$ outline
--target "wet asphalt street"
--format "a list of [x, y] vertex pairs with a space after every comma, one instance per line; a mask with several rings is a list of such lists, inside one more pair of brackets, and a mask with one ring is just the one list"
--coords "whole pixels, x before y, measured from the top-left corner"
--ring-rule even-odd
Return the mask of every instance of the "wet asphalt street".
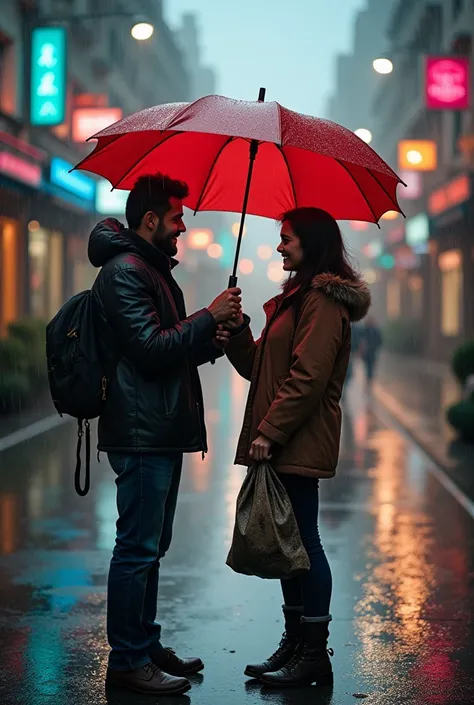
[[[261, 702], [277, 705], [342, 705], [358, 702], [354, 695], [368, 696], [362, 702], [389, 705], [455, 705], [474, 702], [474, 521], [439, 483], [423, 454], [393, 428], [385, 427], [372, 413], [359, 388], [352, 389], [347, 402], [338, 478], [322, 483], [321, 535], [333, 570], [334, 588], [330, 645], [334, 650], [335, 689], [310, 689], [267, 693], [242, 675], [246, 663], [270, 655], [282, 632], [278, 584], [235, 575], [225, 564], [233, 526], [235, 501], [245, 470], [231, 465], [248, 387], [222, 363], [202, 374], [206, 392], [210, 452], [204, 464], [198, 455], [187, 457], [172, 549], [163, 562], [159, 611], [164, 627], [164, 642], [184, 655], [200, 655], [207, 665], [202, 676], [194, 678], [190, 694], [176, 698], [160, 698], [159, 702], [201, 705], [248, 705]], [[76, 497], [73, 486], [75, 425], [64, 425], [0, 453], [0, 704], [7, 705], [155, 703], [156, 698], [118, 692], [105, 693], [104, 682], [108, 648], [105, 638], [106, 579], [114, 537], [116, 515], [113, 474], [104, 455], [92, 468], [92, 490], [86, 498]]]

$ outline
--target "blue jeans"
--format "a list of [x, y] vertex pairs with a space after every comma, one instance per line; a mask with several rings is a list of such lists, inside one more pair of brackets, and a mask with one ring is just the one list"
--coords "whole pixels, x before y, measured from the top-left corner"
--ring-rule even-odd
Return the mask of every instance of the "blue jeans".
[[285, 606], [302, 609], [302, 613], [306, 618], [316, 621], [329, 616], [332, 587], [332, 577], [330, 567], [320, 540], [318, 525], [319, 493], [319, 483], [318, 479], [307, 477], [280, 473], [279, 477], [286, 489], [290, 498], [303, 543], [307, 551], [311, 566], [309, 571], [301, 578], [282, 580], [281, 583]]
[[174, 453], [151, 455], [108, 453], [109, 461], [116, 475], [118, 514], [116, 540], [108, 578], [107, 631], [111, 651], [108, 664], [111, 669], [124, 671], [137, 669], [150, 662], [150, 650], [160, 649], [161, 626], [156, 621], [160, 561], [170, 546], [180, 480], [183, 457], [181, 453]]

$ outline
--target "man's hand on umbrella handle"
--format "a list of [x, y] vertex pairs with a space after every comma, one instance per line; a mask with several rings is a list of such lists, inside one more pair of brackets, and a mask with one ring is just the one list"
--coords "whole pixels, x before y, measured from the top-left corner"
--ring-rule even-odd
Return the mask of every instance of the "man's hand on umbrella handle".
[[236, 287], [236, 288], [227, 289], [216, 298], [208, 308], [209, 312], [211, 313], [218, 324], [223, 323], [231, 319], [237, 318], [241, 312], [241, 289]]

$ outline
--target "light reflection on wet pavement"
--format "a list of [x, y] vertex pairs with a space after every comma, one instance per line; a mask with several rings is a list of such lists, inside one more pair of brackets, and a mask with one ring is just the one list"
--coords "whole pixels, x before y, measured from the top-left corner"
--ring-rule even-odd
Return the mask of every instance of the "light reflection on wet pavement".
[[[164, 627], [164, 641], [183, 654], [198, 654], [207, 662], [203, 676], [194, 678], [189, 697], [160, 698], [158, 702], [191, 702], [197, 705], [244, 705], [248, 703], [341, 705], [355, 702], [354, 693], [369, 696], [361, 702], [392, 705], [455, 705], [474, 702], [474, 522], [436, 481], [418, 450], [395, 431], [379, 424], [356, 389], [351, 392], [346, 408], [338, 479], [322, 483], [321, 535], [333, 570], [335, 590], [330, 645], [334, 650], [335, 689], [310, 689], [266, 693], [242, 675], [246, 663], [269, 655], [281, 636], [280, 595], [276, 584], [235, 575], [224, 565], [233, 527], [235, 500], [245, 471], [231, 465], [248, 387], [221, 364], [203, 374], [207, 400], [210, 453], [203, 464], [198, 454], [187, 457], [172, 549], [163, 562], [159, 608]], [[85, 500], [75, 495], [73, 485], [75, 427], [69, 424], [0, 454], [0, 701], [2, 705], [64, 703], [150, 703], [156, 699], [117, 691], [106, 693], [103, 682], [108, 651], [105, 635], [106, 578], [114, 536], [116, 514], [113, 475], [104, 456], [92, 469], [92, 490]]]

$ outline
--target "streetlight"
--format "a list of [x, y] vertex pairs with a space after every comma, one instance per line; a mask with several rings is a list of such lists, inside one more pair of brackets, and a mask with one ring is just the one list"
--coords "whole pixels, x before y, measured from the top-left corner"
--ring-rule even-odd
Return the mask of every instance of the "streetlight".
[[372, 142], [372, 135], [371, 131], [365, 128], [360, 128], [356, 130], [353, 133], [366, 143], [369, 144]]
[[385, 57], [379, 57], [373, 61], [373, 67], [376, 72], [382, 75], [386, 75], [391, 74], [394, 68], [393, 63], [390, 59]]
[[131, 35], [135, 40], [140, 41], [144, 41], [149, 39], [153, 34], [154, 30], [154, 26], [147, 21], [143, 18], [136, 18], [135, 23], [131, 28]]

